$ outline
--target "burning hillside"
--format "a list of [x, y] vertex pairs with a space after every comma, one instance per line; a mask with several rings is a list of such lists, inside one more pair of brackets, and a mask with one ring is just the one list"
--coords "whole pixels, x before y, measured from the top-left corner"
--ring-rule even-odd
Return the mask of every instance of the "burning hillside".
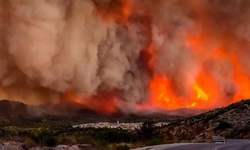
[[41, 0], [37, 1], [29, 0], [0, 0], [0, 94], [3, 99], [16, 99], [33, 104], [37, 104], [51, 102], [55, 104], [64, 101], [71, 101], [76, 102], [90, 109], [107, 114], [112, 114], [118, 112], [131, 113], [170, 110], [182, 108], [209, 109], [227, 105], [250, 97], [250, 82], [249, 78], [250, 72], [249, 52], [250, 12], [250, 2], [246, 0], [123, 0]]

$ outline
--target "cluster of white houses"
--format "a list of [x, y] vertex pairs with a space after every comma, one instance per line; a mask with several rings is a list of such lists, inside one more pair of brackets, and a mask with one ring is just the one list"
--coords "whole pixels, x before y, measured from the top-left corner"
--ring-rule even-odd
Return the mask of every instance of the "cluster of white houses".
[[[142, 122], [134, 123], [121, 123], [118, 121], [117, 123], [103, 122], [93, 123], [89, 123], [77, 125], [74, 125], [73, 128], [97, 128], [95, 129], [101, 128], [118, 129], [119, 129], [125, 130], [132, 131], [140, 129], [143, 123]], [[155, 126], [159, 127], [169, 124], [166, 122], [158, 122], [160, 123], [156, 123]]]

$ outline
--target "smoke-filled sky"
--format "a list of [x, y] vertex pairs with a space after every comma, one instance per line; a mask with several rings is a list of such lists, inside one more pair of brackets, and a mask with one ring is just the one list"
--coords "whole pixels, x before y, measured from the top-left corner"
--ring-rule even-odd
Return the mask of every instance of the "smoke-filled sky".
[[244, 0], [116, 0], [0, 0], [0, 98], [13, 99], [31, 104], [52, 103], [58, 103], [67, 97], [95, 109], [97, 103], [113, 106], [125, 112], [133, 112], [154, 107], [164, 109], [189, 108], [210, 108], [223, 106], [242, 99], [250, 98], [250, 44], [250, 0]]

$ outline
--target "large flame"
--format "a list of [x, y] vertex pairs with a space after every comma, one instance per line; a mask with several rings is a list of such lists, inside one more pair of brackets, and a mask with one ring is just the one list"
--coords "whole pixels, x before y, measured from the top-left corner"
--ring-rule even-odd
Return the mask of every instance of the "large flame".
[[225, 106], [250, 97], [250, 0], [244, 0], [49, 0], [0, 0], [0, 99], [13, 99], [32, 104], [38, 104], [50, 102], [56, 105], [67, 106], [64, 102], [70, 104], [69, 108], [77, 106], [90, 109], [100, 113], [106, 114], [150, 112], [183, 108], [204, 109], [210, 109]]
[[[209, 41], [214, 38], [209, 34], [210, 30], [197, 37], [198, 31], [192, 30], [189, 31], [186, 36], [186, 46], [193, 55], [200, 59], [199, 66], [196, 66], [198, 71], [189, 82], [186, 96], [176, 94], [171, 84], [171, 80], [168, 76], [164, 75], [155, 68], [154, 64], [157, 58], [157, 50], [158, 48], [152, 39], [153, 39], [152, 27], [147, 32], [151, 34], [145, 33], [145, 36], [150, 36], [151, 42], [146, 50], [150, 58], [147, 59], [148, 69], [151, 75], [151, 79], [149, 87], [150, 91], [150, 96], [145, 104], [137, 104], [136, 109], [139, 110], [143, 110], [153, 108], [159, 108], [167, 110], [183, 108], [191, 108], [208, 109], [221, 106], [224, 106], [240, 100], [250, 98], [250, 82], [249, 77], [242, 66], [242, 62], [239, 60], [238, 55], [231, 51], [225, 43], [229, 42], [225, 37], [217, 38], [219, 40], [217, 45], [213, 47], [209, 46]], [[129, 21], [139, 7], [134, 0], [118, 0], [119, 5], [118, 9], [113, 9], [109, 12], [109, 8], [100, 8], [99, 12], [104, 22], [115, 21], [123, 25], [128, 25]], [[237, 89], [235, 95], [227, 95], [221, 87], [218, 77], [205, 68], [208, 61], [226, 61], [231, 63], [233, 67], [233, 72], [232, 76], [223, 77], [223, 70], [219, 70], [221, 73], [221, 77], [231, 81], [233, 85], [236, 85]], [[97, 103], [92, 100], [80, 100], [81, 103], [95, 110], [107, 112], [112, 114], [118, 111], [115, 104], [115, 97], [104, 97], [105, 100]], [[201, 8], [202, 3], [195, 5], [190, 2], [190, 6], [194, 8], [202, 16], [207, 17], [207, 12]], [[207, 22], [210, 19], [200, 19], [200, 25], [204, 28], [208, 27]], [[165, 28], [159, 29], [159, 36], [166, 34], [165, 32]], [[150, 18], [152, 14], [146, 14], [146, 16]], [[78, 100], [70, 96], [74, 101], [78, 101]]]

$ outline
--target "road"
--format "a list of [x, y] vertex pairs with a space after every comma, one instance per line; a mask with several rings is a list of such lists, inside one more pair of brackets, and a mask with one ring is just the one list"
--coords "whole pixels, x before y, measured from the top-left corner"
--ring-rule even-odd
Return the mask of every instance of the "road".
[[250, 140], [228, 140], [228, 143], [224, 144], [207, 143], [203, 143], [181, 144], [176, 144], [164, 145], [149, 147], [137, 149], [134, 150], [250, 150]]

